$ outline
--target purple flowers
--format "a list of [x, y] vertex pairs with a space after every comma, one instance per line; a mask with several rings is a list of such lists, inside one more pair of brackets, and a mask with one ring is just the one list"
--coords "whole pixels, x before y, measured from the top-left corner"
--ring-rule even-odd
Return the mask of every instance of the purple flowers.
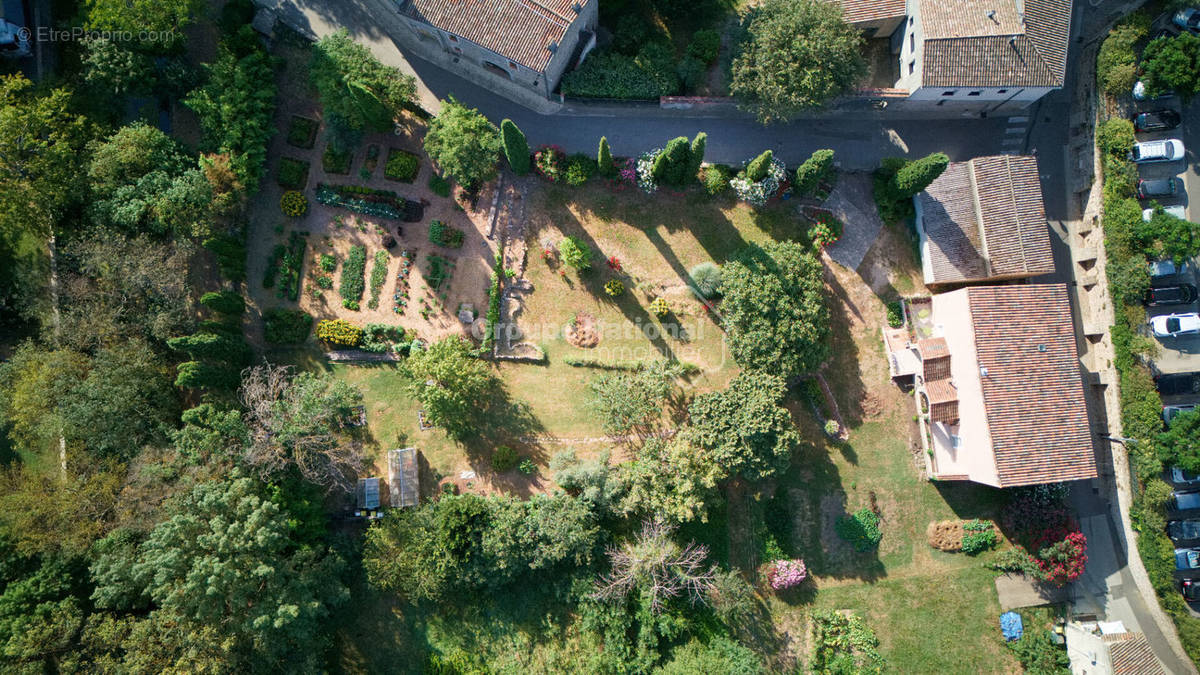
[[770, 566], [766, 574], [768, 582], [774, 590], [783, 590], [797, 586], [807, 578], [807, 569], [802, 559], [786, 559], [774, 561]]

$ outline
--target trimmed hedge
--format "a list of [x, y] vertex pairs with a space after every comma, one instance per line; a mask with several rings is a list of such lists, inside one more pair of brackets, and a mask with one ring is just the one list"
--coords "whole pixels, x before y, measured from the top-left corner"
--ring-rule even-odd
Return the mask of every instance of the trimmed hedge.
[[385, 177], [389, 179], [407, 183], [412, 183], [419, 171], [419, 156], [403, 150], [392, 148], [389, 153], [384, 170]]
[[652, 100], [679, 93], [679, 84], [673, 50], [669, 46], [658, 43], [651, 43], [642, 47], [635, 57], [613, 52], [602, 52], [591, 55], [580, 68], [567, 74], [562, 81], [561, 90], [564, 96], [584, 98], [604, 98], [634, 100]]
[[301, 343], [306, 341], [312, 329], [313, 320], [312, 316], [300, 310], [282, 309], [277, 308], [268, 310], [264, 314], [264, 333], [266, 342], [272, 344], [292, 344]]

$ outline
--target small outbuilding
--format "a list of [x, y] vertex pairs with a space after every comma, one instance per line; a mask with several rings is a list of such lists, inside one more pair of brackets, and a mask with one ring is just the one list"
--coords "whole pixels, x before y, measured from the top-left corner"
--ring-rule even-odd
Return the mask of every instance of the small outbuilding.
[[378, 511], [380, 507], [380, 478], [376, 477], [360, 478], [357, 485], [357, 504], [356, 515], [363, 517], [373, 517]]

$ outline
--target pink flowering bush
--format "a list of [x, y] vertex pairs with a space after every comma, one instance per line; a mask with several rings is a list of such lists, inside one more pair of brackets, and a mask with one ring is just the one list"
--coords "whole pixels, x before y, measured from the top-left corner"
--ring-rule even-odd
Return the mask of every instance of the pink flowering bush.
[[807, 578], [807, 569], [802, 559], [784, 559], [775, 561], [771, 564], [766, 574], [768, 582], [773, 590], [783, 590], [797, 586]]
[[544, 145], [538, 149], [534, 156], [535, 171], [544, 178], [552, 182], [557, 182], [563, 179], [566, 169], [566, 154], [560, 147], [553, 145]]
[[1048, 531], [1043, 537], [1036, 559], [1037, 564], [1046, 576], [1047, 581], [1061, 586], [1077, 579], [1083, 574], [1087, 560], [1087, 544], [1085, 536], [1079, 531], [1070, 532], [1061, 537], [1061, 530], [1056, 534]]

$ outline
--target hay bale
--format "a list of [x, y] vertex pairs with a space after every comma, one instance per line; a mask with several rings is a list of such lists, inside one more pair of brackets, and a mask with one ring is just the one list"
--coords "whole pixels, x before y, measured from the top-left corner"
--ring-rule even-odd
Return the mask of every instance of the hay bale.
[[929, 524], [927, 531], [927, 540], [931, 547], [946, 552], [956, 552], [961, 551], [964, 532], [963, 521], [959, 520], [947, 520]]

